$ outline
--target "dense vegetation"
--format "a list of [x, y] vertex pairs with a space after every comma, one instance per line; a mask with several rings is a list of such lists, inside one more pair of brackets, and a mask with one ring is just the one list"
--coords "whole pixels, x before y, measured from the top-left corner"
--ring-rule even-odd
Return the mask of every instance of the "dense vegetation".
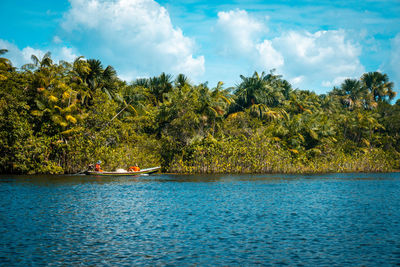
[[74, 173], [84, 170], [88, 164], [101, 158], [104, 169], [125, 168], [137, 162], [141, 167], [162, 166], [164, 171], [194, 173], [242, 172], [249, 173], [286, 172], [386, 171], [400, 168], [400, 100], [393, 105], [389, 103], [395, 96], [393, 85], [386, 74], [375, 72], [366, 73], [359, 79], [347, 79], [338, 87], [323, 95], [308, 91], [293, 89], [289, 82], [273, 72], [260, 74], [256, 72], [250, 77], [241, 76], [241, 81], [235, 88], [224, 88], [222, 81], [212, 88], [206, 83], [195, 85], [184, 75], [179, 75], [175, 78], [163, 73], [157, 77], [137, 80], [130, 84], [120, 80], [112, 66], [104, 67], [100, 60], [78, 58], [73, 62], [53, 62], [48, 52], [42, 59], [32, 55], [32, 62], [17, 70], [5, 56], [6, 50], [1, 50], [0, 69], [0, 173]]

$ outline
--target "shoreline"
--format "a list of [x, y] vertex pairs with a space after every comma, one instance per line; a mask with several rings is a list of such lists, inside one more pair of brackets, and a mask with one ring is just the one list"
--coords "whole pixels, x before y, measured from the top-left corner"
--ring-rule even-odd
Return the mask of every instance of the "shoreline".
[[[149, 176], [160, 175], [198, 175], [202, 176], [209, 175], [312, 175], [335, 174], [349, 174], [353, 173], [368, 174], [391, 173], [400, 173], [400, 169], [397, 169], [389, 171], [357, 171], [335, 172], [271, 172], [263, 173], [259, 172], [247, 173], [232, 172], [220, 173], [188, 173], [180, 172], [182, 173], [176, 172], [161, 172], [152, 174]], [[12, 175], [13, 176], [35, 176], [46, 175], [59, 176], [70, 175], [68, 176], [77, 175], [86, 176], [90, 177], [90, 175], [86, 175], [81, 173], [75, 173], [53, 174], [49, 173], [33, 174], [0, 173], [0, 176]]]
[[173, 175], [272, 175], [276, 174], [295, 175], [310, 175], [331, 174], [340, 174], [361, 173], [366, 173], [364, 174], [371, 173], [400, 173], [400, 169], [395, 169], [397, 170], [387, 171], [357, 171], [335, 172], [280, 172], [258, 173], [257, 172], [251, 173], [239, 173], [235, 172], [231, 173], [180, 173], [172, 172], [160, 173], [158, 174]]

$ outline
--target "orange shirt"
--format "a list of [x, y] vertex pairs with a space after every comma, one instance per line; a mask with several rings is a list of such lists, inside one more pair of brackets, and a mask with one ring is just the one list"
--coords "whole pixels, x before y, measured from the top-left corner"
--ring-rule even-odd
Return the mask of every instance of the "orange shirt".
[[135, 172], [140, 171], [140, 168], [136, 166], [131, 166], [130, 168], [129, 166], [129, 171]]
[[102, 171], [101, 168], [100, 164], [96, 164], [95, 167], [95, 171], [100, 171], [101, 172]]

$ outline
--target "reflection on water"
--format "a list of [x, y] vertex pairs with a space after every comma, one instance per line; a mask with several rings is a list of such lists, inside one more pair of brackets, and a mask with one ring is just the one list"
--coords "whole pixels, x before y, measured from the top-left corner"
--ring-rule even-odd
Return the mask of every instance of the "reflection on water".
[[6, 265], [175, 265], [226, 265], [230, 266], [255, 265], [355, 265], [360, 266], [394, 265], [400, 263], [400, 173], [376, 174], [287, 175], [157, 175], [138, 177], [98, 177], [69, 175], [57, 176], [0, 176], [0, 265]]
[[275, 174], [254, 174], [250, 175], [234, 174], [195, 175], [167, 174], [156, 174], [144, 176], [99, 176], [77, 175], [0, 175], [0, 183], [21, 183], [43, 185], [54, 185], [88, 183], [110, 183], [152, 182], [225, 182], [247, 181], [252, 182], [256, 181], [273, 182], [285, 182], [311, 180], [327, 180], [331, 181], [350, 180], [390, 180], [400, 178], [400, 173], [333, 173], [331, 174]]

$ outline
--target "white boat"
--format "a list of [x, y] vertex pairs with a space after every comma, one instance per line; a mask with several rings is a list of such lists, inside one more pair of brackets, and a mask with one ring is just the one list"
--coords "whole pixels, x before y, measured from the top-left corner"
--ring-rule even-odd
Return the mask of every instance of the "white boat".
[[121, 171], [122, 170], [114, 171], [86, 171], [85, 173], [86, 175], [105, 176], [136, 176], [144, 174], [150, 174], [158, 172], [161, 168], [160, 166], [156, 166], [158, 167], [154, 167], [140, 170], [141, 171], [125, 171], [127, 170]]

